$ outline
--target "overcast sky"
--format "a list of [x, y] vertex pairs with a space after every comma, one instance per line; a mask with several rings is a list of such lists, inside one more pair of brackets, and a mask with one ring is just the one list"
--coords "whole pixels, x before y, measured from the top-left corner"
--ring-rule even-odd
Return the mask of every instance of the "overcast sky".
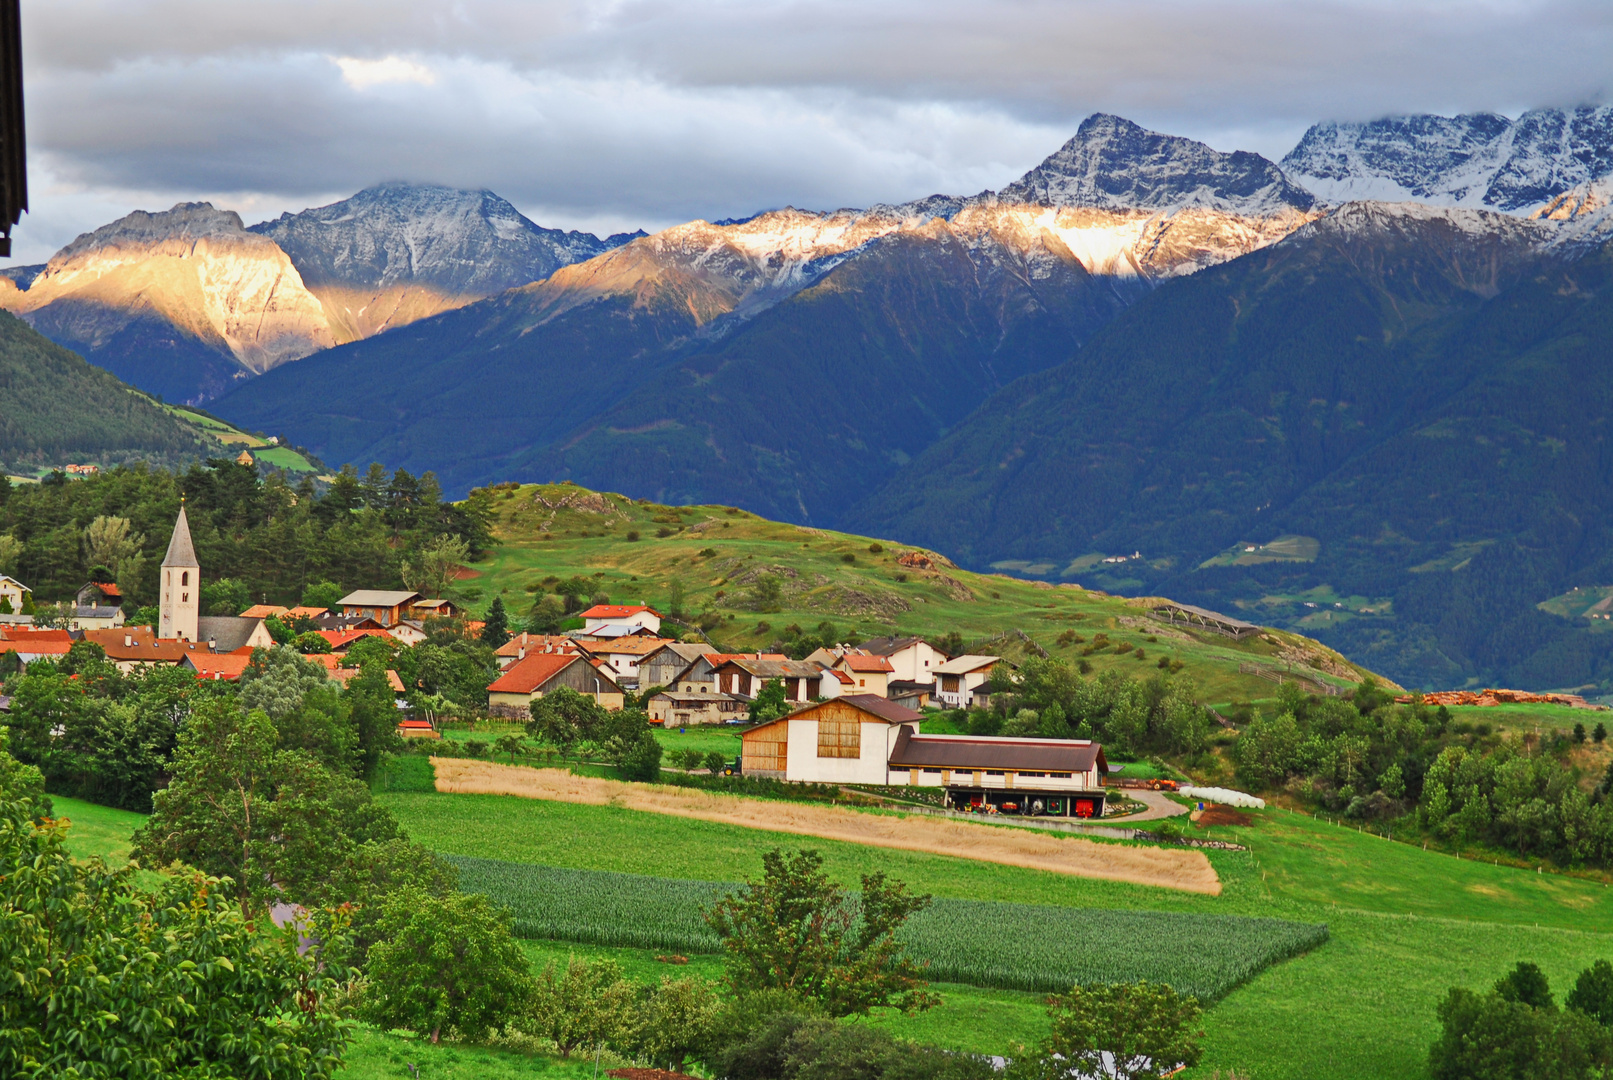
[[1500, 111], [1606, 101], [1613, 88], [1613, 2], [1374, 0], [1076, 0], [970, 3], [953, 0], [554, 0], [23, 0], [33, 212], [15, 232], [16, 262], [40, 262], [72, 237], [126, 213], [199, 198], [239, 210], [248, 222], [331, 201], [379, 180], [429, 181], [496, 190], [541, 224], [609, 231], [739, 215], [786, 204], [818, 209], [1002, 187], [1058, 147], [1092, 111], [1114, 112], [1153, 128], [1281, 158], [1311, 122], [1410, 112]]

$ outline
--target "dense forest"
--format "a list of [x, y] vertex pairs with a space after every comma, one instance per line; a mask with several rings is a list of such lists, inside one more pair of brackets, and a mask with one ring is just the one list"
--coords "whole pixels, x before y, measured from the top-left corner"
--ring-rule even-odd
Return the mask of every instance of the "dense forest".
[[344, 589], [401, 587], [410, 556], [445, 537], [459, 537], [471, 559], [479, 557], [490, 538], [476, 498], [459, 504], [445, 502], [431, 472], [418, 477], [400, 469], [389, 475], [377, 464], [363, 474], [346, 467], [322, 492], [308, 476], [292, 487], [281, 473], [262, 477], [256, 468], [214, 458], [179, 473], [135, 464], [74, 481], [56, 472], [37, 484], [0, 485], [0, 571], [11, 574], [33, 589], [36, 603], [67, 600], [93, 575], [119, 584], [132, 607], [155, 603], [158, 571], [183, 497], [204, 582], [235, 581], [251, 602], [297, 603], [311, 584], [334, 583]]
[[172, 465], [204, 455], [208, 447], [198, 432], [140, 394], [134, 393], [111, 374], [48, 340], [15, 316], [0, 311], [0, 393], [7, 405], [0, 413], [0, 463], [12, 470], [63, 464], [78, 458], [97, 461], [150, 460]]

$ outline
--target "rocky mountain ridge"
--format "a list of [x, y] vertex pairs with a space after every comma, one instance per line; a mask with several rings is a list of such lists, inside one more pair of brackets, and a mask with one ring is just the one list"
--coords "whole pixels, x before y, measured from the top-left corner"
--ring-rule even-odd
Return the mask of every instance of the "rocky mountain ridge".
[[77, 351], [132, 384], [170, 399], [194, 403], [216, 397], [234, 382], [320, 350], [465, 305], [631, 239], [542, 229], [492, 193], [385, 184], [338, 203], [246, 228], [237, 213], [204, 203], [183, 203], [160, 213], [137, 211], [70, 242], [37, 273], [0, 274], [0, 307], [18, 314], [52, 340]]
[[1529, 110], [1514, 120], [1489, 112], [1446, 117], [1434, 115], [1393, 116], [1364, 122], [1314, 124], [1280, 164], [1287, 174], [1326, 203], [1335, 205], [1353, 200], [1418, 201], [1441, 206], [1479, 207], [1526, 214], [1569, 190], [1613, 174], [1613, 106]]

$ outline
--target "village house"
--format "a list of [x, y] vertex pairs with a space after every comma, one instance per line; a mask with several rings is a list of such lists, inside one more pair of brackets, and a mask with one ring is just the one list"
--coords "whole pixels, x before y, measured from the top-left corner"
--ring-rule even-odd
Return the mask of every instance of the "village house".
[[774, 660], [780, 661], [788, 659], [783, 653], [724, 654], [713, 652], [703, 652], [670, 682], [666, 683], [667, 688], [678, 690], [685, 693], [717, 692], [716, 670], [721, 664], [737, 659]]
[[584, 651], [574, 639], [561, 635], [541, 635], [524, 632], [511, 638], [494, 652], [501, 670], [505, 670], [529, 654], [561, 652], [575, 654]]
[[941, 706], [949, 708], [967, 708], [970, 704], [975, 690], [987, 681], [996, 665], [1002, 662], [1000, 657], [967, 654], [948, 660], [936, 668], [936, 680], [935, 699]]
[[603, 640], [582, 640], [578, 644], [587, 653], [605, 662], [613, 679], [625, 687], [637, 690], [640, 684], [639, 664], [642, 658], [661, 649], [668, 642], [660, 638], [635, 635]]
[[357, 590], [342, 598], [339, 604], [342, 614], [351, 617], [364, 617], [373, 619], [384, 628], [393, 627], [402, 621], [416, 602], [423, 599], [418, 592], [395, 590]]
[[659, 635], [662, 616], [647, 606], [599, 604], [580, 613], [584, 621], [583, 635], [593, 637], [614, 637], [642, 633]]
[[81, 587], [75, 595], [75, 605], [82, 607], [121, 607], [123, 599], [119, 586], [113, 583], [96, 582], [92, 581]]
[[194, 671], [198, 679], [229, 681], [238, 681], [251, 662], [251, 654], [215, 654], [198, 649], [189, 651], [185, 654], [180, 665]]
[[422, 599], [413, 604], [411, 612], [411, 619], [422, 620], [433, 618], [453, 619], [462, 617], [464, 613], [460, 607], [447, 599]]
[[73, 605], [72, 613], [68, 620], [70, 630], [108, 629], [120, 627], [124, 624], [125, 616], [123, 609], [119, 606]]
[[842, 645], [831, 648], [819, 648], [806, 657], [806, 661], [846, 675], [849, 680], [839, 680], [847, 693], [875, 693], [886, 697], [887, 683], [894, 671], [893, 666], [887, 658], [869, 653], [862, 649]]
[[950, 659], [947, 654], [935, 648], [921, 637], [877, 637], [864, 642], [860, 647], [865, 653], [886, 658], [892, 666], [890, 681], [919, 685], [934, 684], [936, 669]]
[[263, 620], [240, 617], [211, 617], [202, 617], [197, 620], [197, 640], [218, 653], [231, 653], [243, 648], [273, 647], [274, 640]]
[[119, 671], [126, 674], [154, 666], [173, 666], [182, 663], [187, 656], [195, 652], [207, 652], [205, 643], [177, 639], [157, 639], [155, 630], [148, 626], [127, 626], [115, 629], [91, 629], [83, 632], [82, 639], [99, 645]]
[[1, 628], [3, 635], [0, 639], [0, 654], [15, 653], [23, 664], [46, 658], [58, 660], [67, 654], [71, 647], [73, 638], [67, 630], [16, 625], [8, 625]]
[[748, 703], [727, 694], [706, 692], [686, 693], [681, 691], [663, 690], [649, 698], [647, 708], [651, 720], [669, 728], [708, 724], [742, 723], [748, 716]]
[[564, 686], [591, 697], [606, 709], [621, 709], [625, 703], [622, 688], [611, 678], [609, 672], [601, 670], [582, 654], [540, 653], [529, 654], [506, 671], [488, 687], [488, 711], [495, 716], [523, 720], [529, 717], [532, 702]]
[[674, 688], [680, 676], [690, 669], [710, 647], [702, 644], [689, 644], [673, 641], [666, 641], [640, 659], [638, 669], [639, 685], [645, 689], [658, 686]]
[[782, 683], [786, 700], [804, 702], [823, 696], [821, 690], [825, 670], [816, 663], [783, 659], [756, 659], [748, 657], [731, 657], [714, 667], [715, 691], [753, 701], [767, 682], [776, 679]]
[[21, 615], [24, 609], [31, 601], [31, 589], [10, 576], [0, 575], [0, 609], [9, 607], [9, 611], [1, 610], [0, 614]]
[[742, 737], [742, 773], [747, 776], [804, 782], [886, 784], [889, 773], [888, 762], [900, 732], [916, 733], [923, 716], [874, 694], [860, 694], [812, 704], [745, 732]]

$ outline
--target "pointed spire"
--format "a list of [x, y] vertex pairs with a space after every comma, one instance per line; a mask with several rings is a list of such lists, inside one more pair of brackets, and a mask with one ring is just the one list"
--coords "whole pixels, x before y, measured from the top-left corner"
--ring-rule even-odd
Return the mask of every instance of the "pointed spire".
[[185, 507], [183, 501], [162, 566], [195, 567], [199, 565], [195, 554], [188, 525]]

